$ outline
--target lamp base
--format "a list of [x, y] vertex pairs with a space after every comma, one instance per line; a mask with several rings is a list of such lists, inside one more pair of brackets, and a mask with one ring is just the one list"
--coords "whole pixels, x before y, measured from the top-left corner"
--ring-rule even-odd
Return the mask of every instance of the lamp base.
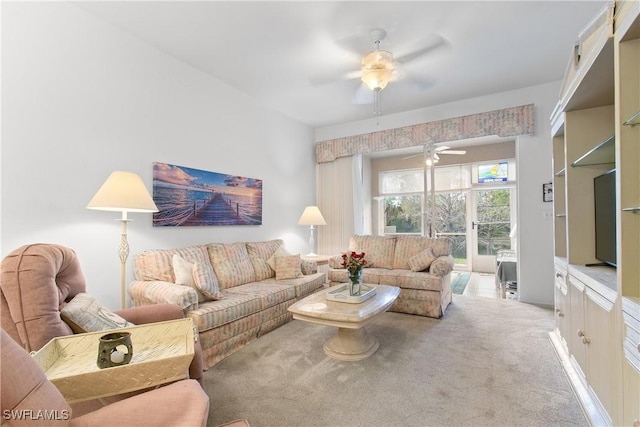
[[306, 258], [314, 258], [320, 256], [317, 254], [312, 252], [311, 253], [304, 255]]

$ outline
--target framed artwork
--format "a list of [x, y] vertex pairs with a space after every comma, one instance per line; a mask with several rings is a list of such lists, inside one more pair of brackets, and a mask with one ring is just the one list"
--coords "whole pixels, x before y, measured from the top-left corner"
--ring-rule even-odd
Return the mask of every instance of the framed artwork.
[[153, 198], [160, 212], [153, 213], [153, 226], [214, 226], [237, 225], [262, 225], [262, 180], [201, 170], [164, 163], [153, 162]]
[[544, 183], [543, 186], [543, 201], [546, 202], [553, 202], [553, 185], [550, 181], [549, 183]]

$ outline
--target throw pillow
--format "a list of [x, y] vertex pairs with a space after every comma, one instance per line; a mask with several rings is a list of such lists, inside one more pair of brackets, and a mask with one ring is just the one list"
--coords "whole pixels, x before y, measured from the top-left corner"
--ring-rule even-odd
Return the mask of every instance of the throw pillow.
[[284, 244], [283, 239], [275, 239], [261, 242], [246, 242], [247, 251], [255, 272], [255, 281], [263, 281], [263, 280], [275, 277], [275, 270], [269, 266], [267, 262], [270, 257], [276, 252], [278, 248]]
[[133, 326], [135, 325], [109, 310], [88, 294], [84, 293], [79, 293], [68, 303], [61, 309], [61, 317], [71, 328], [76, 333], [94, 332], [111, 329]]
[[455, 259], [450, 254], [445, 256], [441, 256], [434, 260], [430, 267], [429, 272], [432, 274], [439, 276], [444, 276], [453, 270], [454, 262], [455, 264]]
[[436, 258], [431, 248], [428, 248], [409, 258], [408, 262], [411, 270], [412, 271], [416, 272], [425, 270], [430, 267], [433, 262]]
[[248, 252], [245, 242], [237, 242], [235, 243], [211, 243], [206, 245], [210, 264], [213, 268], [220, 289], [225, 289], [256, 281], [256, 273]]
[[329, 258], [328, 263], [329, 268], [340, 269], [340, 268], [344, 268], [342, 265], [343, 260], [341, 256], [342, 255], [336, 255]]
[[202, 302], [208, 299], [218, 300], [224, 297], [218, 288], [217, 282], [209, 269], [199, 262], [191, 263], [177, 254], [173, 254], [172, 261], [175, 279], [176, 284], [194, 288], [198, 294], [198, 302]]
[[172, 263], [175, 280], [176, 284], [190, 287], [195, 288], [195, 283], [193, 279], [193, 268], [194, 264], [190, 263], [179, 255], [175, 253], [172, 258]]
[[304, 276], [305, 275], [309, 275], [314, 274], [318, 272], [318, 265], [316, 261], [314, 260], [309, 260], [301, 259], [301, 270]]
[[219, 300], [224, 298], [224, 296], [220, 290], [217, 280], [211, 268], [206, 268], [201, 262], [196, 262], [193, 267], [193, 276], [195, 285], [198, 290], [204, 294], [207, 299], [214, 300]]
[[290, 279], [303, 277], [300, 264], [300, 256], [299, 254], [293, 255], [277, 257], [275, 258], [276, 274], [276, 280]]
[[267, 263], [275, 272], [276, 270], [276, 258], [281, 257], [288, 256], [292, 255], [282, 246], [281, 245], [267, 261]]

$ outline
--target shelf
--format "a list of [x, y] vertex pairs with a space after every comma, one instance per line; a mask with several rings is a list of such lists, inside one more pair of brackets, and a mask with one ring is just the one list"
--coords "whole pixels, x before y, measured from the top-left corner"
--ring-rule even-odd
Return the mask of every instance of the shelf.
[[624, 122], [623, 123], [624, 126], [629, 126], [633, 127], [639, 125], [640, 125], [640, 111], [638, 111]]
[[637, 213], [640, 212], [640, 206], [636, 206], [636, 207], [623, 208], [622, 211], [629, 212]]
[[566, 168], [564, 168], [560, 170], [554, 174], [554, 175], [558, 177], [565, 176]]
[[615, 104], [614, 75], [614, 50], [613, 29], [614, 1], [609, 1], [606, 6], [598, 14], [580, 33], [577, 48], [582, 51], [578, 59], [575, 55], [575, 49], [567, 67], [561, 88], [561, 93], [559, 102], [561, 111], [571, 111]]
[[596, 146], [578, 159], [571, 163], [571, 167], [577, 167], [607, 164], [615, 164], [615, 135], [612, 135]]

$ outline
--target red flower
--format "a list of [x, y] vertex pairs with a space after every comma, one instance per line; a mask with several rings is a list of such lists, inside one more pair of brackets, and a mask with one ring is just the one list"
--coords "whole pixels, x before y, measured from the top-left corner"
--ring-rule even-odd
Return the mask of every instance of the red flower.
[[364, 252], [358, 253], [352, 251], [349, 253], [343, 253], [342, 256], [343, 259], [342, 266], [348, 270], [350, 274], [354, 275], [366, 265], [365, 254]]

